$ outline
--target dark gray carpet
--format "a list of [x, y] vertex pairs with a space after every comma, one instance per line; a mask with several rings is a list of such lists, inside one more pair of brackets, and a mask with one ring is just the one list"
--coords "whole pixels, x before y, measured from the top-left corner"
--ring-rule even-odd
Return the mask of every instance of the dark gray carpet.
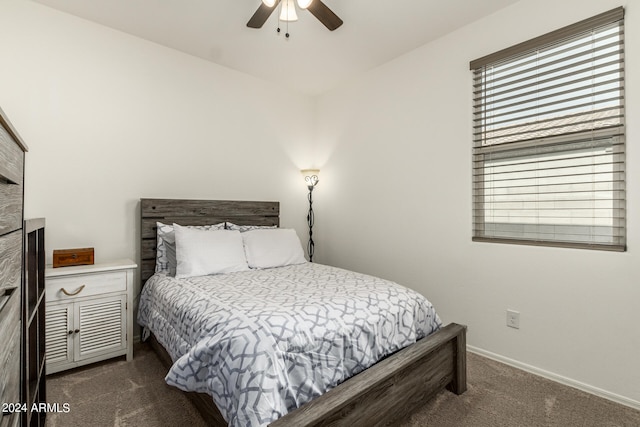
[[195, 427], [206, 426], [206, 423], [184, 395], [178, 390], [167, 385], [164, 381], [165, 371], [152, 349], [146, 345], [135, 345], [134, 350], [134, 360], [128, 363], [122, 358], [91, 365], [47, 376], [47, 403], [69, 403], [71, 410], [67, 413], [47, 413], [46, 427], [121, 427], [136, 426], [141, 427], [186, 426]]
[[[468, 354], [468, 391], [460, 397], [444, 390], [416, 413], [408, 417], [403, 427], [431, 426], [438, 427], [551, 427], [592, 427], [640, 427], [640, 412], [510, 367], [474, 354]], [[72, 370], [47, 377], [47, 402], [52, 403], [70, 403], [69, 413], [50, 413], [47, 417], [47, 427], [88, 426], [122, 427], [131, 426], [143, 427], [206, 426], [205, 422], [182, 393], [164, 384], [164, 370], [153, 351], [145, 345], [136, 345], [133, 361], [129, 363], [119, 359]]]
[[640, 427], [640, 412], [633, 409], [500, 363], [468, 352], [468, 389], [463, 395], [459, 396], [444, 392], [425, 405], [424, 409], [410, 417], [404, 427], [413, 426], [461, 427], [514, 427], [518, 426], [529, 427]]

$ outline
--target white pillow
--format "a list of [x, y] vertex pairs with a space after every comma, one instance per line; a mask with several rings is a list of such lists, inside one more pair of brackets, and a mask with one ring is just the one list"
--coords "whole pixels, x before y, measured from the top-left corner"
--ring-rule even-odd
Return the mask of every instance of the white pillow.
[[[157, 231], [156, 271], [157, 272], [167, 272], [169, 275], [174, 276], [176, 271], [176, 255], [175, 238], [173, 225], [164, 224], [156, 221]], [[185, 226], [191, 228], [210, 230], [217, 229], [225, 229], [225, 222], [213, 225], [191, 226]]]
[[259, 229], [247, 231], [241, 234], [244, 243], [244, 247], [248, 264], [250, 268], [266, 268], [277, 267], [295, 264], [300, 264], [306, 262], [300, 241], [294, 229], [286, 229], [279, 228], [275, 229]]
[[240, 231], [222, 230], [204, 230], [189, 228], [174, 224], [177, 262], [176, 273], [176, 278], [183, 278], [195, 276], [242, 271], [248, 270]]

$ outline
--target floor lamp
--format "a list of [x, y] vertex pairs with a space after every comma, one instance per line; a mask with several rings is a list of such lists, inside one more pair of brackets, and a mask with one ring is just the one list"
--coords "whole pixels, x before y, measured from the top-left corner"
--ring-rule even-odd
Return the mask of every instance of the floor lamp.
[[307, 218], [307, 221], [309, 229], [309, 239], [307, 247], [307, 250], [310, 262], [313, 262], [314, 247], [313, 234], [314, 215], [313, 210], [313, 203], [312, 194], [315, 187], [318, 184], [319, 180], [318, 176], [320, 171], [317, 169], [305, 169], [300, 171], [304, 177], [307, 187], [309, 191], [308, 195], [309, 207]]

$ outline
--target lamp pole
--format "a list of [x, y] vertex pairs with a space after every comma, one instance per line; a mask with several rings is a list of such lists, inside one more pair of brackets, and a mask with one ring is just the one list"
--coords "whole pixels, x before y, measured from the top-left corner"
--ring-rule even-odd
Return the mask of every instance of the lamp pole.
[[307, 217], [307, 221], [309, 229], [309, 239], [307, 248], [310, 262], [313, 262], [314, 247], [315, 245], [313, 239], [313, 226], [314, 222], [313, 201], [312, 197], [314, 185], [308, 185], [309, 194], [308, 192], [309, 209]]
[[306, 184], [308, 189], [308, 196], [309, 208], [307, 216], [307, 222], [309, 229], [309, 239], [307, 247], [307, 250], [310, 262], [313, 262], [314, 249], [315, 245], [313, 239], [314, 212], [313, 211], [313, 191], [319, 180], [318, 175], [320, 170], [314, 169], [306, 169], [301, 171], [305, 179]]

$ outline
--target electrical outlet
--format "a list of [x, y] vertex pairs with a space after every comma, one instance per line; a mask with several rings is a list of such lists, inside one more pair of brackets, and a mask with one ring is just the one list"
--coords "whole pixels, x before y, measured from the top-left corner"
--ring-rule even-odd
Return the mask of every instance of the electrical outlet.
[[520, 313], [516, 311], [512, 310], [507, 310], [507, 314], [506, 323], [507, 326], [512, 328], [519, 329], [520, 325]]

